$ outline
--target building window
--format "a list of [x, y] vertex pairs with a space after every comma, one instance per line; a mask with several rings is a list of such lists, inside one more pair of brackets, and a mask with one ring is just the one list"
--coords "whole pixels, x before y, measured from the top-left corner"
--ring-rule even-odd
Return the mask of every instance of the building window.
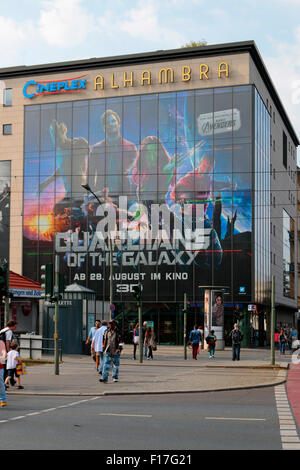
[[273, 113], [273, 121], [275, 125], [275, 110]]
[[4, 124], [3, 127], [3, 135], [11, 135], [12, 133], [12, 124]]
[[273, 172], [273, 179], [275, 180], [276, 175], [276, 171], [274, 167]]
[[273, 198], [273, 206], [275, 209], [276, 205], [275, 200], [275, 195]]
[[273, 151], [275, 151], [275, 140], [273, 140]]
[[275, 223], [273, 226], [273, 234], [275, 237]]
[[286, 169], [287, 167], [287, 137], [284, 131], [283, 134], [283, 164]]
[[10, 88], [3, 90], [3, 106], [8, 107], [8, 106], [12, 106], [12, 89]]

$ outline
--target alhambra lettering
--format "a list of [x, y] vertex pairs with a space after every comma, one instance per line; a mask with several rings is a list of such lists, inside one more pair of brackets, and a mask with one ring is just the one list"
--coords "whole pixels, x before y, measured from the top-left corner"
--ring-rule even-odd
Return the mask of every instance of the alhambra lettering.
[[210, 69], [209, 64], [202, 63], [197, 66], [182, 65], [176, 72], [173, 67], [166, 66], [155, 72], [147, 69], [139, 73], [131, 71], [125, 71], [118, 74], [114, 73], [109, 75], [101, 74], [96, 75], [94, 79], [94, 90], [99, 91], [110, 88], [115, 89], [141, 86], [145, 87], [153, 85], [161, 85], [181, 82], [185, 83], [194, 80], [199, 80], [203, 81], [212, 79], [212, 73], [220, 79], [229, 78], [229, 64], [226, 62], [220, 62], [216, 69]]

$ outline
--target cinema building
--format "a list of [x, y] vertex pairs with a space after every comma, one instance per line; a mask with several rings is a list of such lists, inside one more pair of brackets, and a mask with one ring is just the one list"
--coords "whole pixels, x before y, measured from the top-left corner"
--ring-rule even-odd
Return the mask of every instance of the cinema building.
[[1, 103], [0, 164], [4, 165], [2, 194], [10, 187], [10, 221], [1, 227], [6, 236], [2, 251], [9, 253], [10, 269], [35, 281], [40, 281], [40, 267], [59, 256], [61, 272], [65, 274], [67, 285], [76, 285], [94, 292], [95, 299], [86, 301], [83, 328], [93, 324], [95, 317], [109, 317], [109, 302], [115, 306], [114, 314], [129, 342], [137, 316], [137, 305], [133, 293], [133, 285], [142, 284], [143, 320], [151, 321], [160, 343], [182, 344], [184, 293], [188, 300], [188, 330], [196, 323], [203, 323], [204, 285], [220, 289], [225, 312], [223, 322], [226, 342], [234, 321], [238, 319], [244, 334], [244, 344], [262, 345], [269, 339], [271, 276], [276, 275], [276, 323], [292, 326], [297, 308], [297, 280], [295, 276], [297, 199], [296, 152], [299, 141], [254, 42], [244, 42], [33, 66], [0, 69]]

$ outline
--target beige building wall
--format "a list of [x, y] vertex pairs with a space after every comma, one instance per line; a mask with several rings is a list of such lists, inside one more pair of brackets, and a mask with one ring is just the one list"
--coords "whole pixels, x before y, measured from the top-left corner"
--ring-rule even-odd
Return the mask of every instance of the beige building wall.
[[[13, 88], [13, 102], [11, 107], [4, 107], [0, 103], [0, 160], [11, 160], [11, 217], [10, 240], [10, 269], [17, 273], [22, 274], [22, 231], [23, 187], [24, 111], [24, 106], [38, 104], [94, 99], [154, 93], [248, 84], [250, 80], [250, 57], [248, 53], [227, 55], [183, 60], [169, 62], [161, 62], [132, 66], [87, 70], [59, 73], [51, 73], [6, 79], [2, 81], [0, 90], [4, 88]], [[50, 94], [27, 99], [23, 95], [23, 87], [29, 80], [40, 81], [61, 81], [81, 77], [87, 80], [86, 88], [77, 93]], [[2, 124], [12, 124], [12, 135], [6, 136], [2, 135]], [[167, 79], [165, 77], [165, 72], [159, 72], [165, 68], [170, 68]], [[151, 84], [146, 80], [151, 76]], [[32, 88], [27, 88], [30, 93]], [[143, 85], [141, 78], [144, 77]]]

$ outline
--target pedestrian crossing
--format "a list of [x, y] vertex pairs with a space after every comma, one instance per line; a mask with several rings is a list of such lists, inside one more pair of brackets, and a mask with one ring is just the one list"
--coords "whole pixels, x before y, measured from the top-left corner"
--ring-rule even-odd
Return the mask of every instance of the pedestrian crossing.
[[280, 429], [280, 433], [282, 445], [283, 450], [300, 450], [300, 441], [296, 424], [290, 405], [286, 391], [286, 388], [284, 384], [275, 387], [275, 396], [278, 415], [279, 419]]

